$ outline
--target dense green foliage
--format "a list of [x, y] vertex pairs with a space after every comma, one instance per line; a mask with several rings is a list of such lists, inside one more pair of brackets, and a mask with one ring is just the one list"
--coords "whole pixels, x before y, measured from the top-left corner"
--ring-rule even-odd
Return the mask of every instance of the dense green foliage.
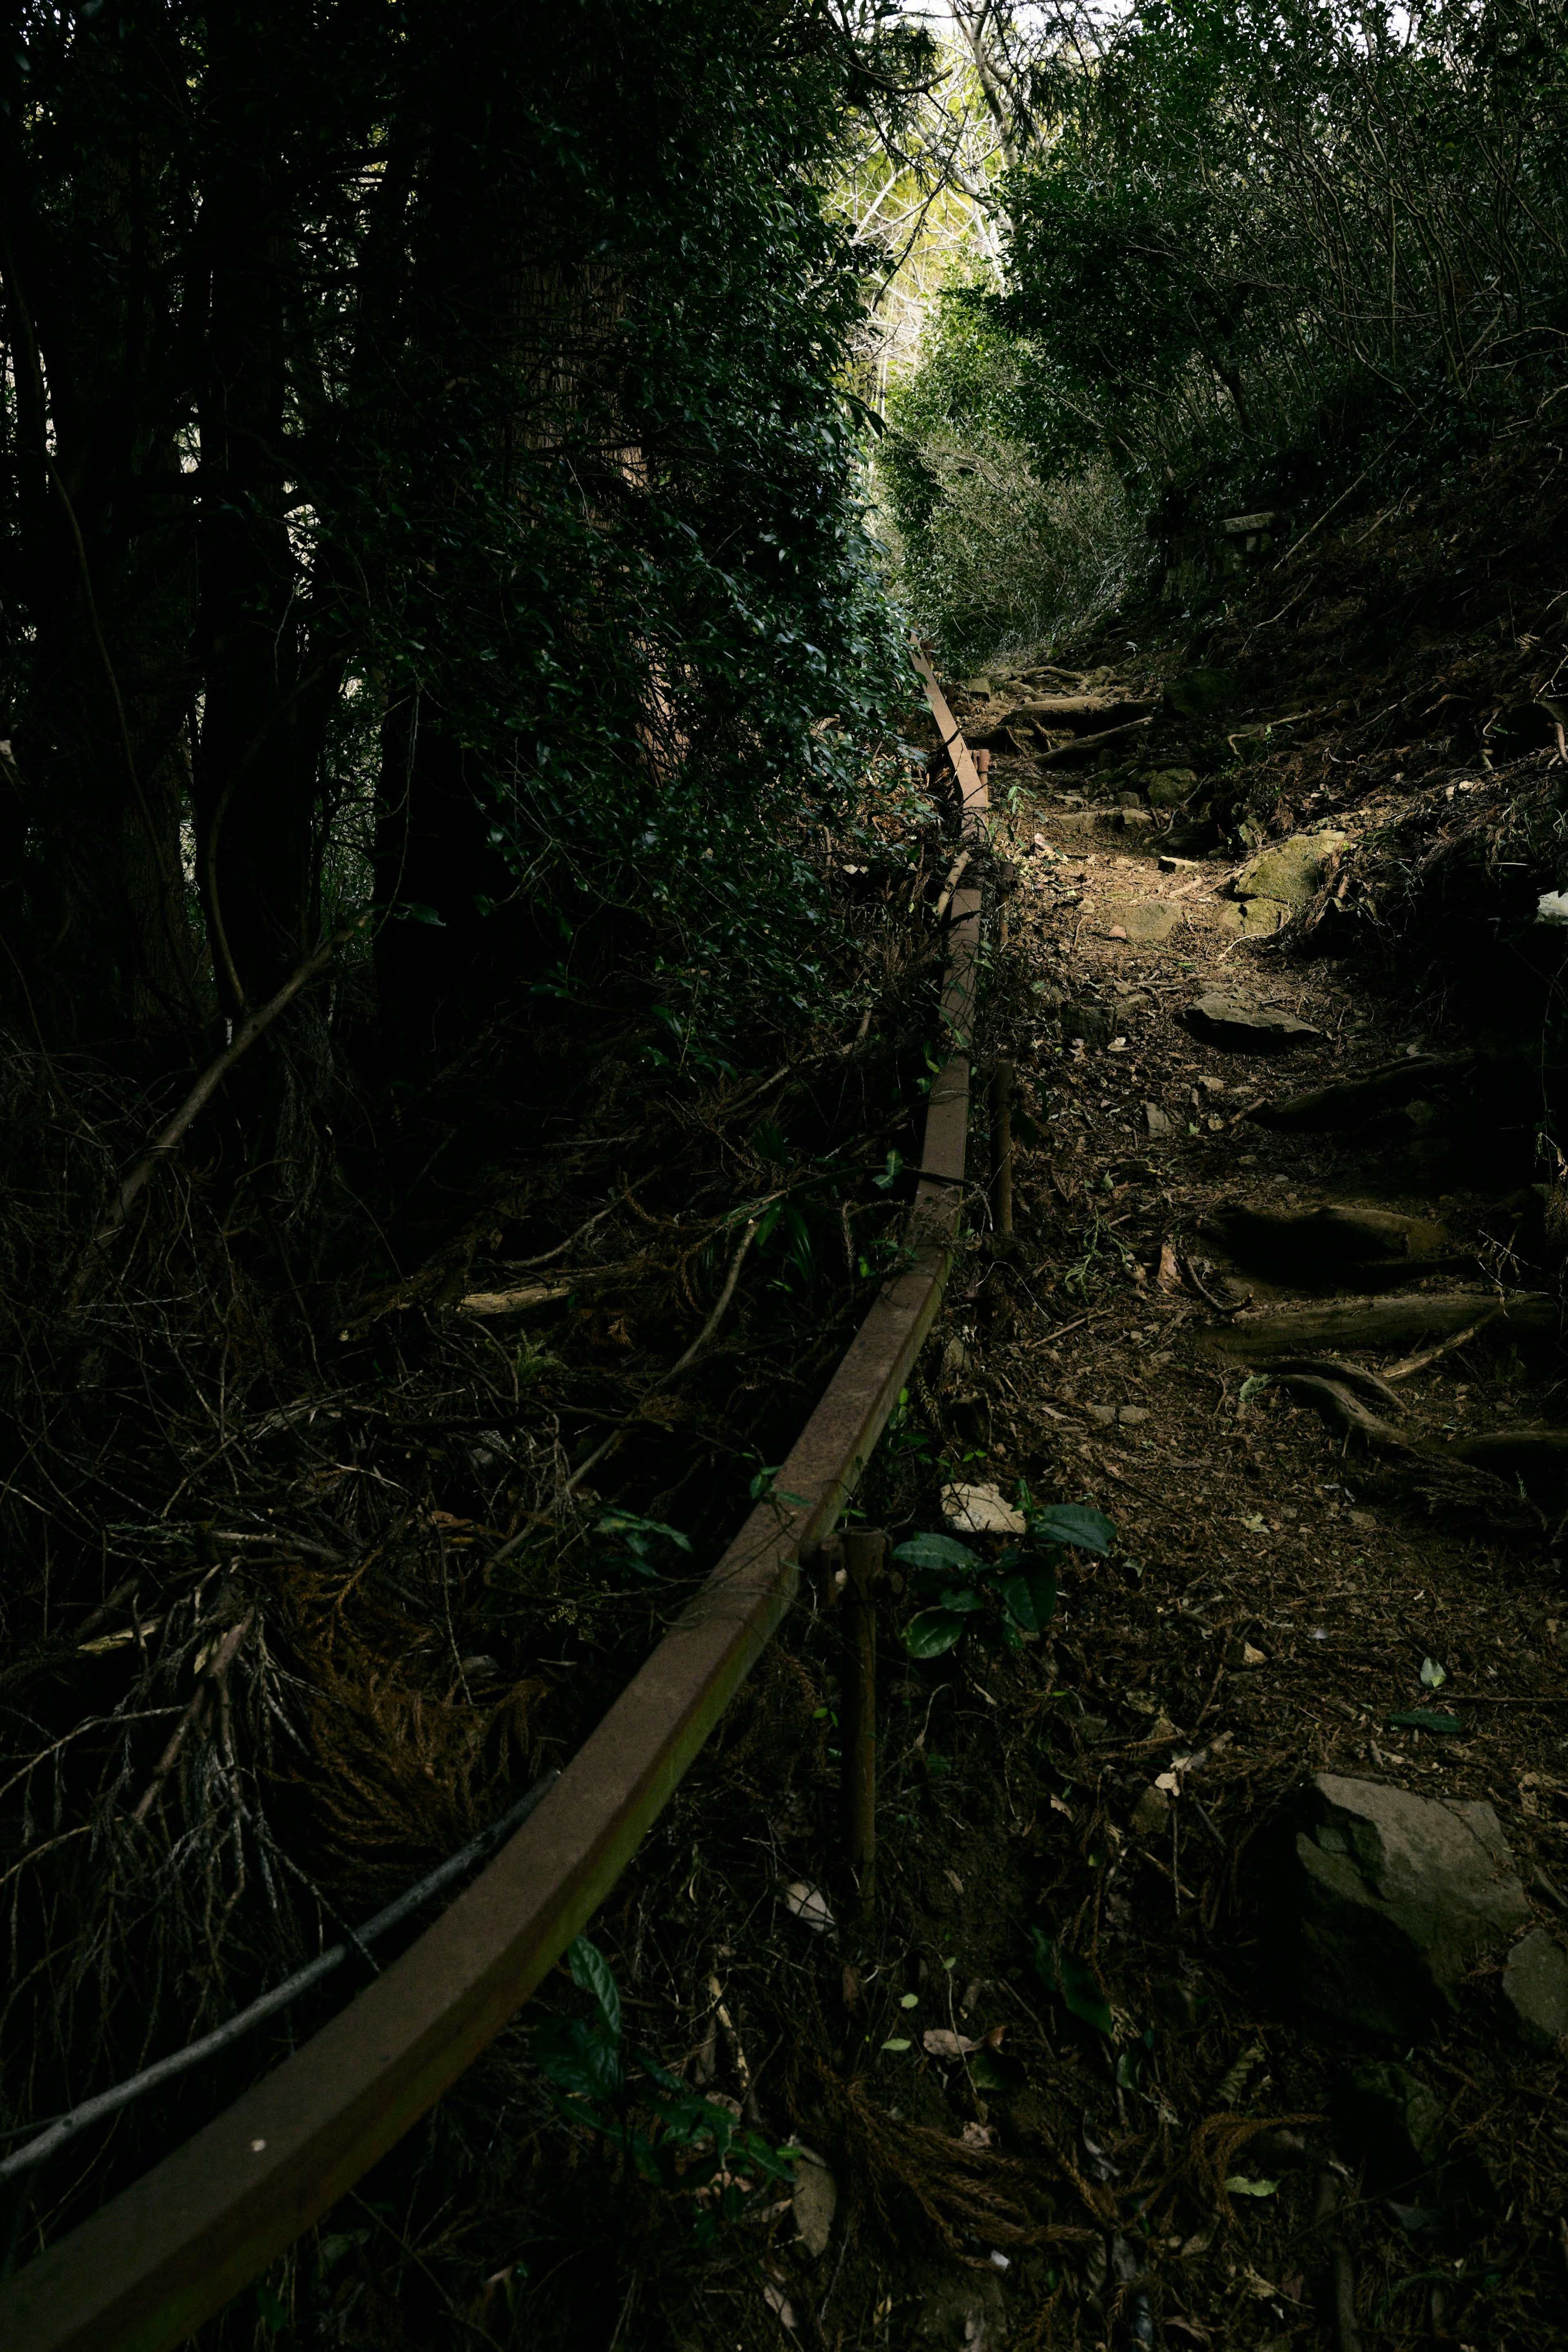
[[[1322, 500], [1360, 476], [1409, 478], [1554, 390], [1568, 320], [1568, 184], [1563, 166], [1568, 15], [1558, 0], [1495, 0], [1406, 13], [1333, 0], [1151, 0], [1088, 65], [1082, 47], [1042, 49], [1028, 99], [1041, 136], [997, 187], [1005, 219], [1003, 284], [956, 290], [931, 339], [927, 360], [900, 402], [912, 451], [887, 478], [898, 523], [915, 562], [943, 546], [961, 496], [933, 453], [934, 422], [984, 451], [1002, 408], [1009, 447], [1029, 466], [1040, 507], [1095, 466], [1113, 468], [1134, 520], [1185, 596], [1201, 588], [1190, 561], [1220, 514]], [[976, 616], [956, 603], [941, 615], [955, 644], [977, 654]], [[915, 464], [948, 478], [921, 510]], [[1010, 614], [995, 599], [992, 640], [1009, 635]], [[1020, 576], [1045, 559], [1020, 544]], [[1139, 572], [1124, 538], [1123, 576]]]
[[1029, 646], [1051, 635], [1064, 615], [1096, 610], [1119, 592], [1142, 556], [1126, 493], [1116, 470], [1092, 453], [1048, 470], [1032, 449], [1029, 344], [997, 322], [981, 287], [956, 290], [937, 310], [916, 372], [889, 387], [888, 432], [877, 450], [877, 484], [904, 553], [904, 592], [919, 623], [936, 635], [952, 662], [978, 662], [1001, 646]]
[[799, 993], [811, 892], [790, 854], [791, 821], [834, 804], [879, 732], [898, 676], [897, 633], [870, 567], [854, 492], [857, 424], [836, 378], [861, 290], [856, 257], [821, 198], [836, 137], [868, 69], [896, 84], [920, 46], [874, 23], [857, 43], [816, 10], [643, 1], [612, 11], [281, 0], [213, 12], [182, 0], [109, 0], [94, 9], [27, 8], [0, 66], [4, 401], [0, 851], [5, 1012], [56, 1040], [173, 1036], [183, 1053], [273, 988], [347, 903], [377, 907], [375, 1024], [405, 1058], [455, 1042], [516, 979], [666, 969], [663, 993], [729, 955]]

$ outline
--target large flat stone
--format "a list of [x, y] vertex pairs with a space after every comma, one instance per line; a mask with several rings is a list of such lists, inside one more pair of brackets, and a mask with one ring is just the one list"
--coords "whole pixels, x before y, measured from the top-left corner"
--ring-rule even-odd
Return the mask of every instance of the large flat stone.
[[1394, 1786], [1319, 1772], [1306, 1786], [1270, 1910], [1270, 1926], [1280, 1958], [1295, 1974], [1303, 2003], [1342, 2023], [1413, 2042], [1434, 2031], [1457, 2007], [1460, 1981], [1476, 1961], [1501, 1948], [1529, 1922], [1529, 1907], [1492, 1806], [1418, 1797]]
[[1251, 1005], [1211, 992], [1186, 1007], [1180, 1017], [1192, 1033], [1205, 1042], [1242, 1050], [1265, 1050], [1320, 1036], [1319, 1029], [1282, 1011]]
[[1107, 901], [1099, 910], [1100, 921], [1097, 927], [1103, 935], [1112, 929], [1121, 929], [1131, 944], [1163, 945], [1176, 926], [1183, 911], [1180, 906], [1155, 900]]

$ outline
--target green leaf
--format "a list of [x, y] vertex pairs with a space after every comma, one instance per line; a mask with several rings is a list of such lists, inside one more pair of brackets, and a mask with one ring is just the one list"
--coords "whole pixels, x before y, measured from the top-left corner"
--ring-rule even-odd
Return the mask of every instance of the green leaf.
[[886, 2041], [880, 2046], [884, 2052], [900, 2053], [907, 2051], [913, 2046], [910, 2039], [894, 2037]]
[[983, 2046], [967, 2057], [967, 2065], [969, 2078], [974, 2086], [981, 2090], [995, 2093], [1014, 2091], [1023, 2086], [1027, 2079], [1021, 2067], [999, 2053], [993, 2053]]
[[1054, 1570], [1049, 1566], [1006, 1577], [999, 1587], [1005, 1603], [1014, 1622], [1025, 1632], [1042, 1633], [1050, 1622], [1057, 1603], [1057, 1580]]
[[1270, 1385], [1270, 1376], [1266, 1373], [1250, 1375], [1244, 1381], [1239, 1393], [1239, 1404], [1245, 1405], [1255, 1396]]
[[536, 2063], [553, 2088], [574, 2098], [594, 2100], [619, 2098], [623, 2086], [623, 2074], [617, 2044], [599, 2027], [591, 2026], [577, 2019], [556, 2016], [546, 2018], [534, 2032], [531, 2047]]
[[918, 2006], [919, 1995], [912, 1992], [902, 1996], [900, 2001], [900, 2006], [907, 2011]]
[[277, 2333], [288, 2327], [289, 2322], [287, 2312], [272, 2288], [264, 2281], [258, 2281], [254, 2288], [259, 2318], [268, 2333]]
[[1088, 1963], [1065, 1951], [1039, 1929], [1030, 1931], [1035, 1966], [1050, 1990], [1058, 1994], [1071, 2013], [1109, 2038], [1113, 2035], [1113, 2021], [1107, 2000]]
[[917, 1613], [905, 1627], [904, 1637], [908, 1654], [916, 1658], [935, 1657], [952, 1648], [966, 1630], [964, 1617], [944, 1609], [929, 1609]]
[[943, 1591], [939, 1597], [940, 1606], [952, 1612], [962, 1615], [973, 1613], [984, 1608], [985, 1604], [983, 1595], [972, 1587], [951, 1587]]
[[760, 1252], [766, 1247], [782, 1214], [782, 1203], [775, 1200], [764, 1209], [758, 1222], [755, 1247]]
[[783, 1465], [758, 1470], [749, 1483], [749, 1493], [753, 1501], [765, 1497], [788, 1507], [809, 1507], [809, 1499], [790, 1490], [779, 1487], [773, 1482]]
[[783, 1204], [783, 1216], [788, 1235], [787, 1256], [800, 1275], [802, 1281], [808, 1284], [814, 1278], [815, 1267], [814, 1251], [810, 1229], [800, 1210], [791, 1201]]
[[887, 1154], [884, 1171], [872, 1179], [873, 1182], [879, 1189], [887, 1191], [896, 1180], [904, 1165], [903, 1156], [894, 1150], [890, 1150]]
[[937, 1534], [926, 1534], [911, 1538], [894, 1549], [893, 1558], [902, 1563], [925, 1570], [942, 1571], [956, 1569], [979, 1571], [985, 1564], [975, 1552], [954, 1538]]
[[1390, 1727], [1418, 1729], [1433, 1734], [1464, 1736], [1464, 1727], [1460, 1719], [1455, 1717], [1425, 1709], [1417, 1709], [1391, 1714], [1385, 1719]]
[[1263, 2179], [1252, 2179], [1238, 2175], [1228, 2178], [1225, 2183], [1226, 2189], [1232, 2194], [1260, 2198], [1274, 2195], [1280, 2185], [1279, 2181]]
[[1419, 1678], [1424, 1687], [1435, 1691], [1440, 1688], [1448, 1678], [1445, 1668], [1432, 1657], [1428, 1656], [1424, 1659]]
[[607, 1960], [587, 1938], [580, 1937], [570, 1945], [567, 1957], [574, 1983], [595, 1995], [610, 2038], [618, 2042], [622, 2031], [622, 2005], [618, 1989]]
[[444, 919], [434, 907], [418, 902], [405, 902], [393, 908], [394, 919], [413, 920], [431, 927], [444, 927]]
[[1389, 2310], [1398, 2294], [1410, 2286], [1430, 2283], [1444, 2283], [1451, 2285], [1455, 2282], [1452, 2271], [1428, 2270], [1408, 2275], [1395, 2284], [1382, 2300], [1375, 2312], [1373, 2324], [1375, 2327], [1381, 2327]]
[[1034, 1514], [1030, 1521], [1031, 1532], [1040, 1542], [1067, 1546], [1103, 1555], [1108, 1553], [1115, 1538], [1114, 1526], [1104, 1515], [1090, 1507], [1075, 1506], [1051, 1506]]
[[608, 1535], [655, 1535], [663, 1538], [688, 1553], [693, 1549], [691, 1540], [684, 1533], [669, 1525], [622, 1512], [606, 1512], [595, 1523], [596, 1532]]

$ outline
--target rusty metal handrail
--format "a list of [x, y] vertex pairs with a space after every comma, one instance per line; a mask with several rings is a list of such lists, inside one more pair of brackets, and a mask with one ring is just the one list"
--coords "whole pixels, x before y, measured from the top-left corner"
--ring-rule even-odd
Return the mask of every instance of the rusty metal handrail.
[[[168, 2352], [259, 2273], [407, 2131], [506, 2025], [607, 1896], [795, 1598], [801, 1569], [849, 1502], [939, 1307], [957, 1224], [965, 1162], [981, 894], [971, 888], [952, 898], [942, 1024], [957, 1045], [931, 1087], [918, 1186], [905, 1233], [914, 1261], [881, 1290], [777, 1478], [784, 1502], [758, 1504], [710, 1576], [528, 1819], [480, 1875], [400, 1958], [291, 2057], [146, 2175], [0, 2286], [0, 2341], [9, 2352]], [[962, 788], [966, 828], [977, 826], [988, 797], [923, 651], [915, 658]]]

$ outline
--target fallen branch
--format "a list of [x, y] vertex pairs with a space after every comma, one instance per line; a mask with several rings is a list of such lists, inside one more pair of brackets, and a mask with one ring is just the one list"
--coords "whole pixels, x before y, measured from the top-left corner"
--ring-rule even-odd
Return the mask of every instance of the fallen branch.
[[1090, 752], [1097, 752], [1103, 745], [1150, 727], [1155, 722], [1153, 715], [1126, 724], [1075, 738], [1073, 741], [1039, 753], [1036, 763], [1040, 766], [1065, 764]]
[[[732, 1299], [743, 1264], [758, 1230], [758, 1219], [749, 1220], [733, 1256], [720, 1297], [698, 1337], [662, 1379], [655, 1393], [660, 1393], [684, 1374], [713, 1338]], [[628, 1432], [644, 1417], [642, 1408], [616, 1422], [608, 1436], [567, 1479], [563, 1492], [570, 1496]], [[520, 1547], [529, 1530], [527, 1526], [500, 1547], [488, 1564], [492, 1570]]]
[[949, 871], [935, 908], [936, 919], [940, 922], [946, 913], [958, 881], [969, 862], [971, 852], [966, 849], [960, 852]]
[[574, 1281], [529, 1285], [505, 1291], [477, 1291], [467, 1294], [459, 1302], [460, 1312], [477, 1318], [497, 1318], [519, 1315], [557, 1303], [568, 1297], [576, 1285]]
[[144, 1822], [163, 1785], [175, 1766], [189, 1733], [200, 1724], [212, 1689], [221, 1682], [244, 1641], [253, 1621], [254, 1612], [247, 1611], [243, 1618], [225, 1633], [201, 1671], [194, 1694], [158, 1761], [151, 1781], [131, 1813], [131, 1820], [139, 1825]]
[[123, 1227], [130, 1211], [161, 1162], [173, 1156], [196, 1118], [235, 1063], [329, 961], [338, 949], [361, 929], [371, 918], [365, 913], [338, 930], [296, 970], [271, 999], [248, 1018], [199, 1078], [183, 1104], [126, 1175], [105, 1220], [94, 1237], [71, 1294], [71, 1306], [78, 1304], [90, 1267], [92, 1253], [105, 1247]]

